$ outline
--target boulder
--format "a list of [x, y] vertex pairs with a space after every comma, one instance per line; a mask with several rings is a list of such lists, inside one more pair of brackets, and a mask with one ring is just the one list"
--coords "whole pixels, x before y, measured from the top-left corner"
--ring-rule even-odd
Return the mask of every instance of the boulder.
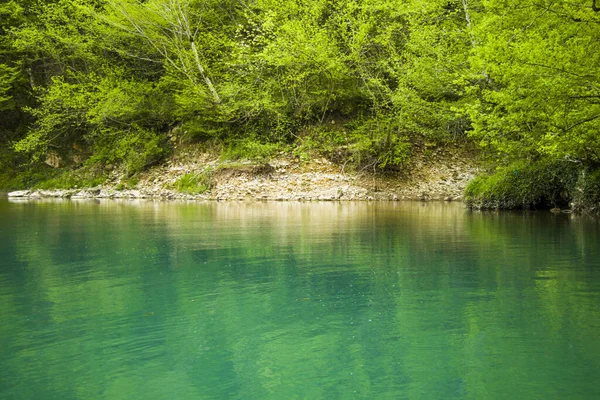
[[23, 197], [28, 197], [30, 193], [30, 191], [28, 190], [19, 190], [21, 191], [16, 191], [10, 192], [6, 195], [9, 197], [16, 197], [14, 198]]

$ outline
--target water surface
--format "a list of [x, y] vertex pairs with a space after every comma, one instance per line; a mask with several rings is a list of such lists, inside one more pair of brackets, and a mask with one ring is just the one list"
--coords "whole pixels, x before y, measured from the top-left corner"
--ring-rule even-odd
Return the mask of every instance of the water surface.
[[426, 203], [369, 204], [365, 203], [241, 203], [173, 204], [146, 202], [9, 202], [0, 200], [0, 398], [5, 399], [588, 399], [600, 398], [600, 226], [594, 219], [546, 213], [471, 213], [458, 204]]

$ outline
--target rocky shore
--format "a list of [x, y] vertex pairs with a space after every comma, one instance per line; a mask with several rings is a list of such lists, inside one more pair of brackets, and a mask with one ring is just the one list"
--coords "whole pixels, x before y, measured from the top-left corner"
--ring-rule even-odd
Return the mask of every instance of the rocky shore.
[[[390, 172], [368, 170], [348, 172], [342, 167], [322, 158], [301, 162], [297, 159], [280, 157], [263, 164], [221, 161], [206, 154], [182, 155], [143, 173], [132, 188], [125, 187], [118, 175], [104, 185], [88, 188], [45, 190], [24, 190], [8, 193], [10, 199], [34, 200], [48, 198], [89, 199], [123, 199], [253, 201], [368, 201], [431, 200], [460, 201], [466, 184], [477, 174], [477, 167], [467, 149], [439, 149], [430, 153], [413, 157], [413, 162], [403, 170]], [[201, 174], [211, 171], [211, 189], [199, 194], [182, 193], [175, 189], [178, 179], [187, 174]]]

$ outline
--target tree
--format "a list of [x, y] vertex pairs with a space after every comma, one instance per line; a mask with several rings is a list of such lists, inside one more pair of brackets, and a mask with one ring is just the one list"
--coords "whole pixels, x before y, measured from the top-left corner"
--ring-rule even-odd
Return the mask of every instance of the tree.
[[199, 51], [197, 43], [206, 38], [202, 37], [206, 30], [204, 18], [205, 5], [196, 1], [184, 0], [156, 0], [147, 2], [137, 1], [122, 2], [118, 1], [110, 1], [109, 4], [116, 15], [112, 18], [107, 18], [106, 21], [132, 35], [139, 36], [148, 42], [158, 55], [176, 71], [196, 87], [200, 86], [198, 74], [215, 104], [221, 103], [221, 99], [206, 68]]
[[600, 162], [600, 71], [598, 67], [600, 63], [600, 15], [595, 10], [595, 3], [585, 4], [577, 0], [559, 2], [547, 0], [541, 2], [530, 0], [509, 5], [501, 0], [484, 1], [485, 15], [474, 28], [479, 45], [472, 60], [477, 69], [486, 71], [489, 79], [480, 92], [481, 101], [473, 105], [471, 113], [474, 123], [473, 135], [481, 144], [506, 162], [517, 159], [564, 159], [588, 164]]

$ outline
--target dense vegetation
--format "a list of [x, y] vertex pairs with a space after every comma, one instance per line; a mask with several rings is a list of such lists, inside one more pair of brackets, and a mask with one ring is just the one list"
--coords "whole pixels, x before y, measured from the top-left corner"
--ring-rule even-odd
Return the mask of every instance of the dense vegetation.
[[101, 182], [114, 167], [130, 177], [166, 158], [177, 146], [195, 144], [220, 148], [229, 157], [267, 158], [283, 150], [303, 157], [317, 151], [334, 160], [382, 168], [407, 165], [416, 146], [471, 140], [482, 147], [489, 161], [491, 176], [479, 178], [468, 190], [467, 199], [475, 205], [504, 207], [560, 204], [574, 201], [589, 209], [599, 200], [600, 130], [600, 8], [593, 0], [314, 0], [282, 2], [271, 0], [13, 0], [0, 3], [0, 187], [22, 187], [51, 179], [55, 185]]

